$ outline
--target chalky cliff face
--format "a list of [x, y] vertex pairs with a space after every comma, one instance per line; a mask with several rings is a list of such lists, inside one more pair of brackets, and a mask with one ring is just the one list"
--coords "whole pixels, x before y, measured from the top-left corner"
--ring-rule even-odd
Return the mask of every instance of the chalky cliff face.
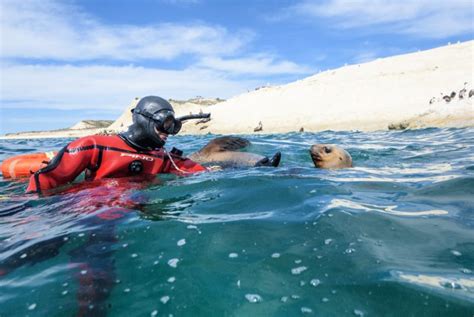
[[188, 132], [199, 133], [254, 133], [264, 133], [333, 130], [385, 130], [390, 128], [457, 127], [474, 125], [473, 99], [474, 87], [473, 79], [474, 41], [470, 41], [420, 52], [374, 60], [368, 63], [348, 66], [333, 70], [329, 70], [290, 84], [276, 87], [266, 87], [234, 97], [221, 104], [209, 107], [212, 117], [206, 129], [194, 128]]

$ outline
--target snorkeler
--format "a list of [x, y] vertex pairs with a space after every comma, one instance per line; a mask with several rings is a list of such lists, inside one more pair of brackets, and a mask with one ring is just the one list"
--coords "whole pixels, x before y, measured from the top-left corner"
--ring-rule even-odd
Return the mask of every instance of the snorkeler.
[[182, 124], [180, 118], [175, 118], [173, 109], [170, 103], [158, 96], [149, 96], [141, 99], [133, 111], [133, 123], [126, 132], [111, 136], [102, 136], [96, 135], [80, 138], [72, 142], [62, 149], [58, 153], [49, 164], [32, 175], [26, 192], [39, 192], [57, 187], [72, 181], [85, 170], [85, 180], [91, 180], [111, 177], [142, 176], [153, 176], [159, 173], [172, 173], [177, 174], [194, 173], [207, 170], [206, 168], [191, 160], [181, 157], [179, 150], [173, 150], [169, 153], [163, 148], [169, 134], [176, 134], [180, 131]]
[[[139, 176], [145, 178], [152, 178], [160, 173], [170, 173], [178, 175], [185, 175], [209, 170], [195, 161], [182, 156], [182, 151], [173, 148], [169, 153], [164, 147], [169, 134], [174, 135], [180, 131], [184, 120], [209, 117], [209, 114], [192, 115], [176, 118], [174, 111], [170, 103], [162, 98], [155, 96], [149, 96], [141, 99], [133, 111], [133, 122], [126, 131], [118, 135], [106, 136], [93, 135], [81, 138], [72, 142], [59, 151], [47, 166], [35, 172], [30, 178], [27, 192], [39, 192], [54, 188], [73, 181], [80, 174], [85, 171], [85, 180], [93, 180], [106, 178]], [[280, 153], [276, 154], [272, 159], [247, 153], [231, 152], [229, 156], [215, 155], [214, 161], [227, 163], [236, 161], [240, 163], [244, 162], [256, 166], [277, 166], [280, 159]], [[218, 146], [211, 146], [215, 152], [222, 152], [226, 148], [220, 143], [229, 144], [234, 142], [235, 137], [216, 138]], [[212, 163], [213, 159], [200, 154], [196, 159], [203, 158], [203, 163]]]

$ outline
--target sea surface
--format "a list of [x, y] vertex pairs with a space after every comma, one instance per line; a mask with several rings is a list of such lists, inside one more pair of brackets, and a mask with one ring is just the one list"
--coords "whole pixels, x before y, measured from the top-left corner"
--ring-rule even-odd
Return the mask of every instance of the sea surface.
[[[345, 132], [296, 133], [246, 136], [253, 144], [249, 151], [270, 155], [277, 151], [282, 151], [282, 163], [277, 169], [268, 167], [232, 169], [180, 178], [168, 175], [158, 175], [155, 181], [146, 183], [135, 180], [117, 179], [75, 184], [49, 196], [25, 195], [26, 182], [10, 181], [0, 177], [0, 208], [11, 211], [0, 218], [0, 316], [183, 316], [474, 316], [474, 129], [425, 129], [369, 133]], [[313, 143], [335, 143], [347, 149], [352, 155], [355, 167], [341, 170], [321, 170], [313, 167], [307, 150]], [[64, 139], [0, 140], [0, 160], [19, 154], [61, 149], [70, 140]], [[175, 146], [189, 153], [199, 149], [216, 135], [169, 137], [167, 148]]]

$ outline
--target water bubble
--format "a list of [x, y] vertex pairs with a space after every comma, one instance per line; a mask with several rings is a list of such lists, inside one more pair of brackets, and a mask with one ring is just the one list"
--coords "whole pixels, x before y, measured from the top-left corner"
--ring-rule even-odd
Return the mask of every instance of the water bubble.
[[336, 294], [338, 292], [335, 290], [331, 290], [332, 295], [333, 294]]
[[86, 275], [87, 274], [87, 270], [81, 270], [80, 273], [82, 275]]
[[294, 261], [295, 264], [299, 264], [303, 261], [300, 259], [298, 259]]
[[68, 285], [68, 283], [66, 282], [62, 284], [63, 287], [67, 287]]
[[179, 261], [180, 260], [176, 258], [172, 258], [174, 259], [171, 259], [167, 262], [170, 267], [176, 268]]
[[280, 301], [285, 303], [286, 302], [288, 301], [288, 297], [286, 296], [282, 296], [284, 297], [281, 297]]
[[188, 224], [187, 229], [197, 229], [197, 226], [193, 225], [189, 225]]
[[27, 257], [27, 254], [25, 253], [21, 255], [20, 258], [23, 259]]
[[33, 310], [38, 306], [36, 305], [38, 304], [34, 303], [28, 306], [28, 310]]
[[124, 248], [128, 247], [128, 243], [123, 243], [125, 244], [122, 244], [123, 249]]
[[68, 241], [70, 239], [68, 237], [64, 237], [63, 240], [64, 241]]
[[305, 314], [308, 314], [313, 312], [314, 311], [310, 308], [306, 307], [301, 307], [301, 312]]
[[316, 189], [314, 189], [309, 192], [311, 193], [316, 193]]
[[347, 254], [351, 254], [355, 252], [356, 250], [353, 248], [349, 248], [345, 250], [344, 253]]
[[262, 301], [263, 300], [261, 296], [257, 294], [246, 294], [245, 297], [250, 303], [257, 303]]
[[133, 258], [139, 257], [138, 256], [138, 254], [136, 253], [134, 253], [130, 256]]
[[168, 296], [164, 296], [160, 298], [160, 301], [164, 304], [165, 304], [169, 301], [170, 297]]
[[237, 282], [237, 286], [239, 289], [241, 285], [241, 281], [239, 279]]
[[300, 282], [300, 286], [302, 286], [306, 285], [306, 282], [302, 280]]
[[327, 239], [325, 239], [324, 242], [325, 245], [328, 245], [333, 242], [333, 239], [329, 238]]
[[238, 256], [238, 254], [236, 253], [229, 253], [228, 257], [231, 258], [237, 258]]
[[361, 317], [363, 317], [365, 315], [364, 312], [358, 309], [354, 309], [353, 311], [354, 315]]
[[298, 267], [291, 269], [291, 273], [294, 275], [298, 275], [305, 271], [306, 269], [307, 271], [307, 267], [303, 266], [299, 267]]
[[451, 250], [451, 253], [456, 256], [461, 256], [462, 254], [462, 253], [456, 250]]
[[173, 275], [172, 277], [170, 277], [166, 280], [168, 281], [166, 282], [173, 283], [177, 280], [176, 279]]
[[125, 288], [124, 291], [125, 293], [129, 293], [130, 292], [130, 288]]
[[325, 302], [329, 302], [329, 299], [325, 297], [323, 299], [322, 297], [322, 302], [327, 303]]
[[182, 246], [186, 244], [186, 240], [184, 239], [180, 239], [177, 243], [177, 245], [181, 247]]
[[469, 269], [465, 268], [461, 268], [460, 271], [465, 274], [470, 274], [473, 272]]
[[270, 256], [273, 258], [279, 258], [281, 256], [280, 253], [274, 253]]
[[85, 234], [84, 233], [80, 233], [79, 235], [78, 233], [78, 237], [84, 237]]
[[321, 281], [318, 279], [312, 279], [310, 282], [310, 284], [315, 287], [316, 287], [321, 284]]
[[294, 299], [298, 299], [301, 297], [298, 295], [293, 294], [292, 296], [291, 294], [291, 298]]
[[61, 294], [64, 295], [68, 294], [68, 290], [64, 290], [64, 292], [63, 290]]
[[155, 265], [159, 264], [159, 261], [157, 260], [153, 262], [153, 265]]
[[155, 310], [151, 312], [150, 316], [153, 317], [157, 316], [158, 314], [158, 310]]

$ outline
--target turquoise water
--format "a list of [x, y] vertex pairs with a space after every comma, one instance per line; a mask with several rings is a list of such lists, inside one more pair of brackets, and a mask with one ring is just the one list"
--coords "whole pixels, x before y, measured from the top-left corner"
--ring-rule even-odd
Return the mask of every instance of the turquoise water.
[[[279, 168], [234, 169], [182, 178], [161, 175], [152, 183], [122, 180], [108, 180], [92, 184], [78, 185], [54, 196], [40, 197], [22, 194], [27, 184], [0, 179], [0, 207], [17, 205], [17, 212], [0, 218], [0, 268], [5, 269], [0, 279], [0, 316], [102, 316], [256, 316], [473, 316], [474, 307], [474, 129], [427, 129], [415, 131], [364, 133], [356, 132], [332, 132], [247, 136], [253, 143], [251, 151], [269, 155], [276, 151], [282, 151], [282, 162]], [[319, 170], [312, 167], [308, 151], [312, 143], [336, 143], [347, 149], [353, 156], [355, 168], [341, 170]], [[0, 141], [0, 160], [16, 154], [58, 149], [65, 144], [66, 140]], [[169, 147], [176, 146], [188, 153], [198, 149], [215, 136], [171, 137]]]

